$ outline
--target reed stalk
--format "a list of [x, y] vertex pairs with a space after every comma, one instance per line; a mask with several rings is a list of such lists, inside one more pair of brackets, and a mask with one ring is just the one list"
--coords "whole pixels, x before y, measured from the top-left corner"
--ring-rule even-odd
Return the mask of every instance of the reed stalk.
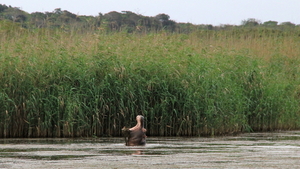
[[82, 32], [45, 29], [28, 30], [0, 21], [0, 137], [70, 137], [93, 136], [120, 136], [122, 127], [135, 125], [135, 116], [139, 114], [145, 116], [145, 127], [148, 131], [146, 135], [155, 136], [185, 136], [218, 135], [250, 131], [263, 131], [300, 129], [299, 115], [300, 88], [299, 31], [287, 32], [274, 32], [267, 30], [249, 30], [245, 29], [225, 31], [196, 31], [190, 34], [170, 34], [165, 32], [144, 34], [129, 34], [122, 32], [109, 34], [100, 32]]

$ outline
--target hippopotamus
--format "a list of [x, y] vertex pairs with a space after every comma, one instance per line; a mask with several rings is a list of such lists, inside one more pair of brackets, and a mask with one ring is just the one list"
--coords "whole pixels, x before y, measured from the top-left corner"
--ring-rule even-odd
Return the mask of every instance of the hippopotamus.
[[125, 145], [128, 146], [141, 146], [146, 144], [146, 134], [145, 134], [147, 130], [144, 127], [144, 117], [142, 115], [138, 115], [136, 118], [137, 122], [136, 126], [129, 128], [123, 127], [122, 132], [125, 138]]

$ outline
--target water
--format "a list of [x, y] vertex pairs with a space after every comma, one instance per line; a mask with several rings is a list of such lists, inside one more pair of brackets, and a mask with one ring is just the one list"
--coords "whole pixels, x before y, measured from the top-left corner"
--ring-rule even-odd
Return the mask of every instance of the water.
[[212, 138], [202, 137], [147, 137], [147, 146], [139, 147], [125, 147], [123, 138], [98, 138], [64, 139], [0, 139], [0, 168], [300, 168], [300, 131], [290, 131], [288, 132], [258, 133], [247, 133], [236, 136], [216, 137]]

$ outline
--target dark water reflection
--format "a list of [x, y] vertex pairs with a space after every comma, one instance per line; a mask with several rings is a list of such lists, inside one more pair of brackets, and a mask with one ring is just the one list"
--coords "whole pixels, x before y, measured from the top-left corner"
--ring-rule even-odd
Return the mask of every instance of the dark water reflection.
[[[247, 133], [236, 136], [216, 137], [148, 137], [146, 146], [137, 146], [129, 147], [124, 145], [124, 139], [115, 137], [87, 138], [78, 138], [74, 139], [68, 138], [59, 138], [47, 139], [43, 138], [31, 139], [0, 139], [0, 168], [12, 167], [17, 168], [19, 164], [23, 168], [41, 167], [48, 168], [44, 164], [52, 163], [54, 160], [57, 167], [75, 167], [82, 164], [88, 164], [89, 168], [95, 168], [100, 162], [102, 166], [108, 168], [112, 165], [122, 168], [139, 168], [139, 163], [143, 163], [151, 165], [155, 164], [161, 168], [185, 167], [190, 168], [198, 167], [231, 168], [234, 163], [237, 168], [250, 167], [257, 164], [260, 167], [273, 166], [282, 166], [292, 168], [294, 167], [288, 164], [300, 164], [300, 131], [290, 131], [286, 132], [258, 133]], [[54, 167], [49, 164], [49, 168]]]

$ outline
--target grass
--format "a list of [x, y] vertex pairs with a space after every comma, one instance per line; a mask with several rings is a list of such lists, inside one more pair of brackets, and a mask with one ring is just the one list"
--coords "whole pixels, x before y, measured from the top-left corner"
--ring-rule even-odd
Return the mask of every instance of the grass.
[[0, 22], [0, 137], [69, 137], [92, 136], [120, 136], [122, 126], [131, 126], [135, 124], [135, 116], [141, 114], [145, 116], [146, 120], [145, 126], [148, 130], [147, 135], [174, 136], [220, 135], [234, 132], [300, 129], [299, 115], [300, 81], [299, 75], [300, 31], [296, 30], [289, 32], [272, 31], [265, 29], [247, 29], [224, 31], [200, 31], [189, 34], [172, 34], [165, 32], [158, 33], [140, 34], [89, 32], [83, 32], [43, 29], [27, 30], [6, 21]]

